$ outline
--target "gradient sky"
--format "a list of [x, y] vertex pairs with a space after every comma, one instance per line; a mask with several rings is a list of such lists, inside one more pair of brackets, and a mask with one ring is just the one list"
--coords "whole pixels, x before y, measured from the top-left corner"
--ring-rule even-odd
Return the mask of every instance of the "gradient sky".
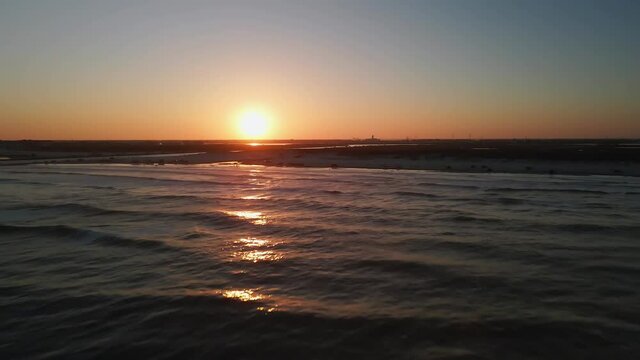
[[640, 1], [486, 0], [398, 1], [239, 0], [227, 1], [52, 1], [0, 0], [0, 139], [227, 139], [240, 137], [233, 117], [249, 105], [267, 109], [273, 119], [268, 137], [284, 139], [369, 137], [393, 138], [640, 137]]

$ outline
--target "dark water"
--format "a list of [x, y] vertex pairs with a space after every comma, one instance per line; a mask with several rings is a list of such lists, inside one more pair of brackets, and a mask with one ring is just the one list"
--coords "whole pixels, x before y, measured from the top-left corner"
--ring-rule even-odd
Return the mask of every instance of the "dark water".
[[249, 358], [518, 359], [631, 359], [640, 357], [640, 178], [441, 173], [420, 171], [300, 169], [222, 166], [159, 167], [62, 165], [0, 168], [0, 359], [80, 358]]

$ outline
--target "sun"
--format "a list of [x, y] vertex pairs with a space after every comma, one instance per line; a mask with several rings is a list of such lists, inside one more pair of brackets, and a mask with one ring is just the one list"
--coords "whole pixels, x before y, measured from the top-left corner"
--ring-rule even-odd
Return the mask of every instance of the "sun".
[[246, 109], [240, 113], [238, 117], [238, 126], [240, 134], [247, 139], [259, 139], [265, 137], [268, 131], [270, 117], [266, 112], [260, 109]]

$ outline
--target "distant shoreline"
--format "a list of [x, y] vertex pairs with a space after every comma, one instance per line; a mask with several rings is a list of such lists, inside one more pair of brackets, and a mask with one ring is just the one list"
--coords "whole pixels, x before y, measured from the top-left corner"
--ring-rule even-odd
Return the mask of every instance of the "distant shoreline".
[[227, 162], [268, 166], [430, 170], [470, 173], [496, 173], [640, 176], [640, 143], [628, 140], [586, 140], [492, 141], [460, 141], [350, 143], [346, 141], [316, 142], [294, 142], [272, 144], [268, 146], [237, 142], [221, 143], [185, 142], [165, 144], [156, 142], [137, 142], [133, 144], [124, 142], [69, 142], [48, 144], [46, 149], [39, 148], [7, 149], [7, 142], [3, 142], [4, 148], [0, 148], [0, 165], [76, 163], [92, 164], [109, 163], [158, 165], [171, 164], [201, 164]]
[[56, 164], [127, 164], [144, 166], [173, 165], [186, 165], [231, 163], [277, 167], [316, 168], [354, 168], [396, 170], [420, 170], [465, 173], [498, 173], [521, 174], [578, 175], [640, 176], [640, 164], [627, 162], [599, 161], [549, 161], [530, 159], [458, 158], [445, 157], [439, 158], [427, 158], [419, 160], [401, 159], [390, 157], [373, 157], [361, 159], [345, 156], [326, 154], [276, 157], [266, 156], [253, 157], [229, 156], [212, 153], [203, 153], [199, 154], [167, 156], [163, 154], [142, 155], [94, 158], [95, 159], [74, 158], [22, 161], [14, 163], [7, 163], [3, 165]]

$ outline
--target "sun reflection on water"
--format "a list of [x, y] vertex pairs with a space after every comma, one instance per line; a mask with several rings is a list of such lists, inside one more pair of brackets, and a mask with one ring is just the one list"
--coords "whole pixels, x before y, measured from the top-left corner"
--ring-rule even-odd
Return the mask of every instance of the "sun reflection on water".
[[271, 250], [258, 249], [261, 248], [272, 247], [280, 243], [278, 243], [265, 239], [252, 238], [242, 238], [234, 242], [235, 246], [239, 248], [239, 250], [234, 252], [233, 256], [242, 260], [256, 263], [266, 261], [276, 261], [282, 259], [283, 255], [279, 252]]
[[253, 238], [241, 238], [238, 243], [239, 243], [245, 246], [256, 247], [261, 246], [265, 246], [269, 245], [269, 241], [268, 240]]
[[227, 211], [226, 214], [238, 217], [247, 220], [256, 225], [267, 225], [267, 217], [262, 212], [256, 211]]
[[269, 313], [274, 311], [276, 310], [275, 307], [267, 307], [261, 306], [256, 308], [257, 310], [262, 311]]
[[[240, 301], [245, 302], [257, 301], [266, 299], [269, 296], [262, 295], [258, 293], [253, 289], [236, 289], [234, 290], [226, 290], [222, 291], [222, 296], [226, 298]], [[272, 305], [270, 306], [259, 306], [255, 309], [262, 312], [269, 313], [275, 311], [278, 306], [276, 305]]]
[[262, 200], [267, 199], [267, 197], [262, 195], [249, 195], [241, 197], [241, 199], [246, 200]]
[[245, 302], [250, 301], [255, 301], [260, 300], [264, 298], [264, 296], [257, 293], [252, 289], [240, 289], [236, 290], [224, 290], [221, 295], [226, 298], [234, 299]]
[[264, 251], [255, 250], [253, 251], [236, 253], [236, 256], [240, 257], [242, 260], [249, 261], [256, 263], [260, 261], [275, 261], [281, 259], [283, 256], [273, 251], [268, 250]]

